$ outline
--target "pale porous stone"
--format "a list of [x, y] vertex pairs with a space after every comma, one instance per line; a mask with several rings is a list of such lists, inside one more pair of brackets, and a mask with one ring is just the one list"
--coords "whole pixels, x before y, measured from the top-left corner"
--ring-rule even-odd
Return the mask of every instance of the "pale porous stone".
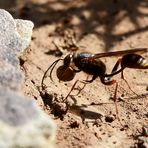
[[16, 147], [25, 148], [31, 148], [29, 147], [36, 148], [36, 147], [43, 148], [49, 148], [53, 146], [55, 137], [55, 130], [56, 128], [54, 124], [48, 116], [38, 109], [38, 108], [34, 102], [27, 98], [22, 96], [19, 94], [13, 91], [7, 89], [4, 91], [0, 91], [0, 134], [0, 148], [18, 148]]
[[49, 116], [42, 112], [32, 100], [18, 93], [20, 87], [23, 79], [19, 66], [19, 61], [18, 57], [24, 49], [28, 47], [31, 39], [33, 24], [31, 21], [19, 20], [14, 20], [13, 18], [7, 11], [0, 9], [0, 103], [0, 148], [49, 148], [53, 147], [55, 139], [55, 134], [56, 126], [50, 118]]
[[13, 18], [12, 17], [7, 11], [0, 9], [0, 57], [1, 61], [2, 59], [13, 65], [17, 66], [19, 63], [19, 62], [16, 56], [17, 56], [17, 55], [22, 49], [21, 50], [22, 44], [22, 39], [21, 41], [20, 36], [17, 32], [16, 24]]
[[32, 30], [34, 26], [34, 25], [31, 21], [18, 19], [15, 19], [17, 30], [17, 31], [21, 37], [22, 41], [22, 47], [20, 48], [24, 49], [27, 48], [30, 43], [31, 40]]
[[26, 123], [31, 119], [31, 120], [37, 117], [38, 115], [37, 109], [35, 108], [33, 103], [31, 99], [25, 98], [27, 97], [22, 96], [16, 92], [6, 88], [4, 92], [2, 87], [0, 87], [0, 120], [7, 123], [8, 124], [14, 126], [18, 126], [22, 125]]
[[1, 60], [0, 61], [0, 85], [6, 88], [11, 88], [9, 89], [17, 90], [20, 86], [21, 85], [23, 76], [22, 75], [19, 69], [15, 67], [9, 63], [5, 62], [7, 61]]
[[22, 79], [22, 76], [19, 69], [18, 68], [19, 64], [19, 60], [18, 57], [24, 49], [28, 47], [30, 43], [31, 39], [32, 31], [34, 25], [31, 21], [16, 19], [15, 21], [13, 18], [7, 11], [0, 9], [0, 61], [0, 85], [2, 85], [6, 87], [11, 87], [9, 88], [17, 89], [20, 87]]
[[34, 25], [31, 21], [18, 19], [14, 20], [13, 18], [7, 11], [0, 9], [0, 58], [5, 60], [15, 66], [19, 63], [17, 56], [22, 51], [26, 48], [27, 48], [31, 40], [32, 30], [34, 26]]

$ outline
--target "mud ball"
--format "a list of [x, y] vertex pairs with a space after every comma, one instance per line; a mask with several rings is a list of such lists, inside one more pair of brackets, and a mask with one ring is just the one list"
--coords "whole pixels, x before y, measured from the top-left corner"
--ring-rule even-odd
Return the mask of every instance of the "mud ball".
[[65, 68], [64, 66], [60, 66], [57, 70], [57, 73], [56, 73], [59, 80], [66, 82], [66, 81], [70, 81], [74, 78], [75, 74], [75, 73], [71, 67]]

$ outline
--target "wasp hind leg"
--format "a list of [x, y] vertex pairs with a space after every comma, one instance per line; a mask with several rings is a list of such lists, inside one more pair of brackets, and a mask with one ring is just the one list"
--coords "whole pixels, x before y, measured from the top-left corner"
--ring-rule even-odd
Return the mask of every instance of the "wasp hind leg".
[[117, 70], [119, 66], [120, 64], [121, 66], [121, 63], [122, 59], [119, 59], [116, 63], [112, 70], [111, 74], [115, 75], [121, 72], [121, 79], [125, 81], [124, 82], [127, 84], [128, 88], [132, 91], [130, 92], [134, 92], [132, 93], [135, 94], [136, 96], [140, 96], [134, 91], [133, 91], [128, 82], [125, 78], [123, 72], [123, 70], [126, 68], [122, 67], [120, 68], [122, 69]]
[[[115, 106], [116, 114], [116, 118], [119, 122], [121, 125], [122, 127], [123, 125], [121, 122], [119, 115], [118, 107], [117, 102], [117, 98], [118, 86], [118, 82], [116, 80], [112, 80], [112, 84], [116, 83], [114, 84], [116, 84], [114, 94], [113, 99]], [[111, 72], [111, 75], [113, 75], [109, 77], [111, 80], [111, 77], [117, 74], [121, 71], [123, 70], [121, 69], [117, 71], [118, 68], [121, 62], [121, 59], [119, 59], [114, 66]]]

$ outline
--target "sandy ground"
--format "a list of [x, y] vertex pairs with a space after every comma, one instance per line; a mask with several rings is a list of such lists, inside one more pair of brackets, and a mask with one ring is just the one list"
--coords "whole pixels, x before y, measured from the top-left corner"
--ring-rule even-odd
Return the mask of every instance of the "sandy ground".
[[[0, 2], [2, 8], [9, 10], [15, 18], [31, 19], [35, 25], [31, 43], [29, 48], [24, 52], [24, 56], [21, 65], [21, 69], [25, 76], [25, 80], [22, 86], [22, 92], [26, 95], [31, 97], [45, 112], [51, 116], [57, 125], [57, 135], [56, 146], [60, 148], [108, 148], [120, 147], [124, 148], [135, 147], [146, 147], [146, 131], [148, 124], [148, 70], [124, 69], [124, 75], [130, 86], [136, 94], [131, 91], [126, 83], [121, 79], [121, 75], [119, 74], [113, 77], [118, 83], [117, 98], [118, 114], [120, 121], [117, 118], [117, 114], [114, 102], [111, 98], [113, 98], [115, 90], [115, 85], [107, 86], [103, 85], [98, 78], [92, 83], [86, 85], [79, 95], [76, 95], [78, 91], [83, 85], [82, 83], [78, 83], [67, 100], [68, 103], [63, 103], [62, 101], [68, 93], [76, 80], [85, 80], [87, 76], [84, 72], [77, 73], [74, 79], [68, 82], [59, 82], [56, 73], [57, 68], [63, 63], [59, 62], [53, 71], [53, 81], [51, 81], [49, 77], [45, 78], [44, 84], [46, 87], [46, 96], [41, 88], [41, 80], [47, 68], [57, 59], [63, 57], [76, 49], [78, 52], [85, 51], [96, 53], [124, 50], [132, 48], [148, 47], [148, 5], [146, 0], [126, 0], [122, 1], [118, 0], [112, 0], [108, 1], [100, 0], [74, 0], [29, 0], [27, 1], [15, 1], [15, 5], [8, 2]], [[113, 66], [120, 57], [104, 57], [100, 59], [106, 64], [108, 74], [112, 70]], [[76, 45], [80, 48], [73, 48], [72, 39], [76, 39]], [[53, 43], [54, 42], [63, 49], [62, 54]], [[147, 59], [147, 52], [141, 55]], [[47, 72], [48, 77], [50, 72]]]

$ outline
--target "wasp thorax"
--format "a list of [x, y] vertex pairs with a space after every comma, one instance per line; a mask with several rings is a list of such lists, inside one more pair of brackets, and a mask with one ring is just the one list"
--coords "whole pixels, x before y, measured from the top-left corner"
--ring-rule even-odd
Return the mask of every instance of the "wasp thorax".
[[60, 66], [57, 70], [56, 73], [59, 80], [64, 81], [70, 81], [74, 78], [75, 74], [75, 73], [71, 67], [69, 67], [65, 68], [64, 66]]

